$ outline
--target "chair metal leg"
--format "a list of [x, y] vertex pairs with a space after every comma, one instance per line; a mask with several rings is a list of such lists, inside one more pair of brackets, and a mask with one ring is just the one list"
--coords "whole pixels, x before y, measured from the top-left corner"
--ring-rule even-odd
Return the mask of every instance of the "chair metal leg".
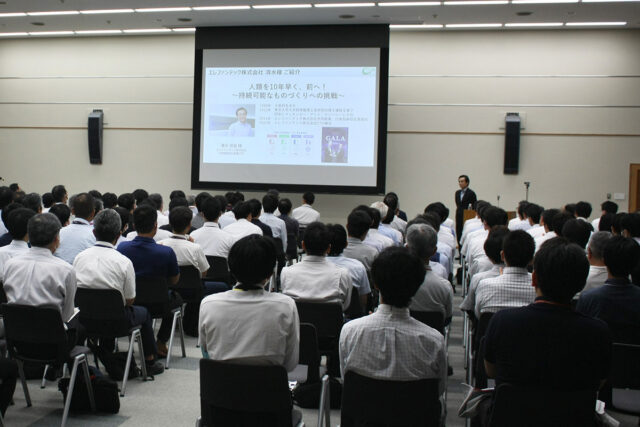
[[330, 427], [330, 396], [329, 377], [328, 375], [324, 375], [321, 382], [321, 392], [319, 405], [317, 426], [322, 427], [323, 419], [325, 427]]
[[19, 374], [24, 394], [27, 405], [27, 407], [31, 407], [32, 405], [26, 381], [24, 372], [23, 363], [21, 360], [16, 360], [18, 367]]
[[130, 368], [131, 362], [133, 355], [133, 349], [134, 339], [133, 334], [130, 338], [127, 358], [126, 361], [125, 370], [124, 375], [122, 381], [122, 386], [120, 396], [123, 397], [125, 396], [126, 386], [128, 379]]
[[173, 316], [169, 343], [166, 360], [165, 369], [169, 369], [170, 361], [172, 350], [174, 336], [178, 317], [180, 312], [176, 311]]
[[86, 355], [80, 355], [76, 357], [81, 359], [79, 363], [82, 364], [85, 380], [85, 384], [87, 388], [89, 397], [90, 405], [92, 412], [96, 412], [96, 408], [93, 387], [92, 389], [91, 379], [88, 367], [89, 363]]
[[178, 322], [180, 330], [180, 337], [181, 341], [182, 357], [185, 358], [186, 356], [186, 352], [184, 339], [183, 320], [184, 316], [183, 315], [184, 311], [181, 311], [180, 316], [178, 320]]
[[80, 357], [84, 355], [79, 355], [74, 359], [67, 395], [64, 406], [63, 416], [62, 420], [61, 427], [65, 427], [72, 398], [75, 385], [75, 381], [77, 376], [77, 373]]
[[44, 369], [43, 375], [40, 388], [43, 389], [45, 388], [46, 384], [46, 377], [48, 370], [51, 367], [47, 364]]
[[140, 330], [137, 330], [132, 333], [132, 339], [134, 339], [133, 337], [135, 336], [137, 340], [138, 344], [138, 348], [140, 355], [140, 361], [142, 373], [143, 381], [147, 381], [147, 373], [145, 356], [141, 337], [141, 333]]

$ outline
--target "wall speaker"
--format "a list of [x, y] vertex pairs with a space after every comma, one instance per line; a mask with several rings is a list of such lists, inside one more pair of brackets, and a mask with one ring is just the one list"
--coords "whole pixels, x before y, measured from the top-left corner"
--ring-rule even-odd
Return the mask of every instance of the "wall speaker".
[[88, 140], [89, 158], [91, 164], [102, 164], [103, 133], [103, 110], [94, 110], [89, 114], [88, 121]]
[[521, 119], [518, 113], [507, 113], [505, 120], [505, 138], [504, 161], [504, 174], [518, 174], [519, 168], [519, 155], [520, 137]]

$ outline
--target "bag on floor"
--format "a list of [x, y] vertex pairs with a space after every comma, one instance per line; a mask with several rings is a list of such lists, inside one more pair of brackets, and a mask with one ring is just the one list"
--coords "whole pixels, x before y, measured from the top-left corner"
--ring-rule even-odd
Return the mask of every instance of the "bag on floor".
[[[293, 399], [296, 404], [302, 408], [313, 409], [318, 409], [319, 406], [322, 384], [321, 382], [317, 382], [313, 383], [300, 383], [296, 385], [292, 391]], [[330, 409], [341, 409], [341, 404], [342, 384], [336, 379], [330, 376], [329, 381]]]
[[[119, 412], [120, 405], [118, 387], [116, 382], [103, 376], [101, 372], [92, 366], [89, 367], [93, 392], [97, 411], [107, 413], [115, 414]], [[84, 378], [84, 373], [82, 369], [78, 369], [70, 407], [70, 411], [77, 412], [84, 412], [91, 411], [91, 408], [87, 389]], [[70, 380], [70, 378], [61, 378], [58, 383], [58, 388], [63, 394], [66, 402]]]
[[[123, 380], [128, 352], [104, 352], [99, 355], [100, 360], [104, 366], [109, 376], [112, 380], [121, 381]], [[129, 379], [135, 378], [141, 376], [141, 371], [136, 364], [135, 357], [132, 357], [130, 367], [128, 378]]]

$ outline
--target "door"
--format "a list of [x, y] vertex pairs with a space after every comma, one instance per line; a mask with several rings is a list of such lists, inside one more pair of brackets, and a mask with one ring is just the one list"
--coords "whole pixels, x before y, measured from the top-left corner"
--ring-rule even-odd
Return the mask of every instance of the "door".
[[629, 212], [635, 212], [640, 210], [640, 164], [630, 164], [630, 175], [629, 198]]

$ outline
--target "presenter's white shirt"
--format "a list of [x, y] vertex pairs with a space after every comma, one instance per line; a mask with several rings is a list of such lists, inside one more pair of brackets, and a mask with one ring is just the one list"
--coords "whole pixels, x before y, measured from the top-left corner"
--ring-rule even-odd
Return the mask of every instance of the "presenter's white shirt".
[[305, 227], [309, 224], [313, 222], [318, 221], [320, 217], [320, 213], [307, 204], [304, 204], [294, 209], [291, 213], [291, 217], [297, 220], [301, 227]]
[[190, 235], [198, 245], [200, 245], [206, 256], [213, 256], [227, 258], [231, 248], [235, 242], [234, 237], [219, 227], [218, 223], [214, 222], [205, 222], [203, 226], [197, 230], [193, 231]]

